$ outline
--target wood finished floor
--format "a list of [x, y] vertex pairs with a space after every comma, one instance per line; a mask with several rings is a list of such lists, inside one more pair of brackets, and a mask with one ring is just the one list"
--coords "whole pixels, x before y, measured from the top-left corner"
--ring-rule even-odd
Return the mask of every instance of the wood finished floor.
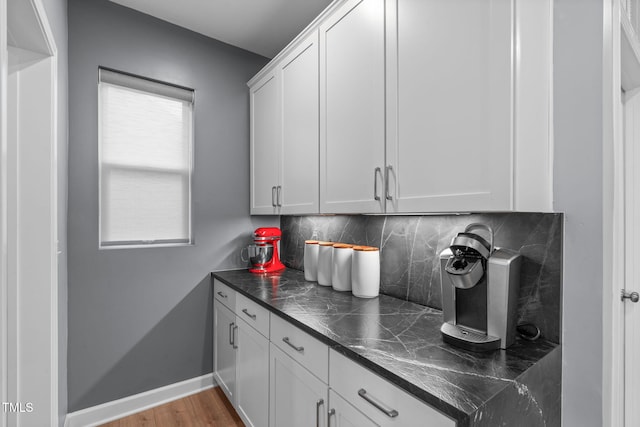
[[245, 427], [219, 386], [141, 412], [104, 424], [99, 427], [203, 427], [207, 426], [220, 427]]

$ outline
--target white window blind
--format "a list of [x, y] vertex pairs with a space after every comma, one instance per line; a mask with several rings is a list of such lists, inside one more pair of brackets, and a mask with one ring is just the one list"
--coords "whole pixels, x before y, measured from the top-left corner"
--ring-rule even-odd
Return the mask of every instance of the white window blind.
[[100, 68], [99, 73], [99, 93], [100, 247], [170, 244], [188, 244], [192, 243], [191, 222], [191, 193], [193, 122], [192, 118], [194, 91]]

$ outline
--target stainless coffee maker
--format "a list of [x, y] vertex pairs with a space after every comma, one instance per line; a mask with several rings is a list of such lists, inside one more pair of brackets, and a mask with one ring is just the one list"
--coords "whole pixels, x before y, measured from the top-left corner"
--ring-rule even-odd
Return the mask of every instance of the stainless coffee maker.
[[521, 256], [514, 251], [493, 247], [493, 231], [489, 226], [482, 224], [471, 224], [453, 238], [450, 247], [444, 250], [440, 255], [442, 298], [444, 322], [441, 328], [443, 340], [450, 344], [474, 351], [486, 351], [509, 347], [515, 341], [516, 325], [516, 314], [519, 286]]

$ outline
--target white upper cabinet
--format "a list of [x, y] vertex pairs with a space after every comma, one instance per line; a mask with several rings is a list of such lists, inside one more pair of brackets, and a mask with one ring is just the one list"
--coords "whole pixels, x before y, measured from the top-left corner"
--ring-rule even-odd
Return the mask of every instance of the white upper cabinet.
[[275, 73], [270, 73], [262, 78], [250, 90], [251, 117], [250, 136], [251, 203], [251, 214], [277, 214], [277, 187], [279, 183], [279, 164], [281, 141], [281, 113], [279, 109], [279, 83]]
[[508, 0], [458, 0], [450, 1], [420, 0], [399, 0], [388, 9], [387, 30], [389, 43], [387, 68], [390, 72], [388, 86], [386, 159], [391, 196], [387, 203], [387, 212], [511, 210], [511, 162], [513, 150], [511, 109], [513, 81], [512, 64], [512, 2]]
[[[375, 172], [384, 168], [385, 124], [385, 69], [384, 0], [351, 0], [346, 2], [320, 25], [320, 112], [320, 212], [334, 213], [384, 212], [384, 198], [380, 196], [382, 189], [381, 174]], [[378, 195], [374, 194], [376, 189], [375, 180], [378, 180]]]
[[251, 214], [294, 214], [317, 213], [319, 209], [319, 141], [318, 35], [316, 30], [291, 51], [268, 73], [250, 85], [251, 103]]
[[289, 214], [318, 213], [319, 207], [319, 92], [318, 37], [316, 31], [307, 38], [283, 60], [280, 72], [282, 107], [282, 149], [281, 153], [282, 165], [280, 173], [281, 190], [280, 213]]
[[[552, 104], [552, 0], [337, 0], [295, 40], [250, 82], [252, 106], [252, 214], [477, 212], [484, 211], [551, 211], [553, 180], [551, 108]], [[276, 160], [271, 156], [276, 141], [280, 141], [281, 153]], [[277, 167], [280, 174], [275, 179], [267, 169]]]

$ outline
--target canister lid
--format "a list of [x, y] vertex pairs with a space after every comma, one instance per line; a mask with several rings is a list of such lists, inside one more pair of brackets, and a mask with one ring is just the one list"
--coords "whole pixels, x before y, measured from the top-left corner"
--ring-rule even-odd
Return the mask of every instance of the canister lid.
[[321, 246], [333, 246], [335, 243], [336, 242], [320, 241], [317, 243]]
[[305, 240], [305, 244], [318, 244], [321, 243], [317, 240]]
[[352, 248], [355, 246], [351, 244], [340, 243], [336, 243], [332, 246], [335, 248], [340, 249], [348, 248]]
[[379, 248], [370, 246], [354, 246], [353, 249], [355, 251], [379, 251]]

